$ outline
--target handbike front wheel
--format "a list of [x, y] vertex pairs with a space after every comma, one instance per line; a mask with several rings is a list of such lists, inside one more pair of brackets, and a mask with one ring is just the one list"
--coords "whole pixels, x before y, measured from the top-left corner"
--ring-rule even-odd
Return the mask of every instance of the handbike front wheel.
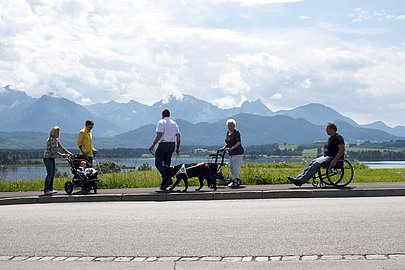
[[327, 173], [326, 171], [328, 181], [333, 185], [337, 187], [344, 187], [348, 185], [352, 180], [354, 175], [354, 171], [353, 167], [349, 161], [345, 160], [344, 160], [342, 166], [334, 167], [333, 167], [329, 164], [327, 168]]

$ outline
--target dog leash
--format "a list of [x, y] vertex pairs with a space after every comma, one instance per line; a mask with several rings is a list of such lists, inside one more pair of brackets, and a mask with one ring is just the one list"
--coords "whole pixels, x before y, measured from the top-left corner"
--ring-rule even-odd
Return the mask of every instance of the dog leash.
[[[156, 160], [163, 163], [163, 161], [162, 161], [158, 158], [156, 157], [155, 153], [151, 150], [149, 150], [149, 151]], [[171, 167], [165, 164], [162, 166], [166, 167], [170, 167], [169, 168]]]

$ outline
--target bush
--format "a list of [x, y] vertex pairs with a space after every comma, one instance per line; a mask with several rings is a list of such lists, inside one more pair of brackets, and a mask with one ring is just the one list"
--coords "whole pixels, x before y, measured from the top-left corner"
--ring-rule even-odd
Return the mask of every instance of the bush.
[[100, 170], [102, 174], [107, 173], [117, 173], [121, 172], [122, 166], [121, 166], [114, 162], [110, 161], [102, 161], [104, 162], [100, 162], [97, 166], [96, 169]]
[[61, 173], [56, 167], [55, 172], [55, 176], [53, 177], [58, 178], [69, 177], [69, 174], [67, 172]]
[[148, 171], [152, 170], [152, 167], [147, 163], [142, 164], [140, 167], [139, 166], [137, 170], [140, 171]]

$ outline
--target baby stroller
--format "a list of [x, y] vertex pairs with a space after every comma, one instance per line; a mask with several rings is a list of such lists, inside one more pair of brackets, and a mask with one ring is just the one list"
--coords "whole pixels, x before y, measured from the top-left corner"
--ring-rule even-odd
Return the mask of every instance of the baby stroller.
[[[92, 164], [88, 158], [84, 155], [72, 155], [66, 158], [68, 162], [71, 167], [71, 171], [73, 175], [72, 180], [65, 182], [65, 191], [69, 196], [75, 187], [81, 187], [83, 191], [89, 192], [93, 189], [95, 194], [97, 193], [98, 185], [99, 181], [96, 170], [92, 169]], [[82, 161], [86, 161], [87, 168], [91, 168], [91, 170], [83, 170], [80, 168], [80, 164]]]

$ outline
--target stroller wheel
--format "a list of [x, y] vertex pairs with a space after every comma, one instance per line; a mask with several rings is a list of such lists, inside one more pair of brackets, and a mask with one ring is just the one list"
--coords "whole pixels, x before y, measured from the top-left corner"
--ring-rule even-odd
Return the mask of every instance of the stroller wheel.
[[90, 192], [92, 188], [91, 186], [88, 186], [85, 188], [86, 192]]
[[98, 187], [98, 183], [96, 182], [95, 182], [93, 187], [95, 195], [96, 194], [97, 194]]
[[69, 195], [72, 193], [73, 189], [73, 183], [70, 181], [69, 181], [65, 182], [65, 184], [64, 189], [65, 187], [65, 192]]

